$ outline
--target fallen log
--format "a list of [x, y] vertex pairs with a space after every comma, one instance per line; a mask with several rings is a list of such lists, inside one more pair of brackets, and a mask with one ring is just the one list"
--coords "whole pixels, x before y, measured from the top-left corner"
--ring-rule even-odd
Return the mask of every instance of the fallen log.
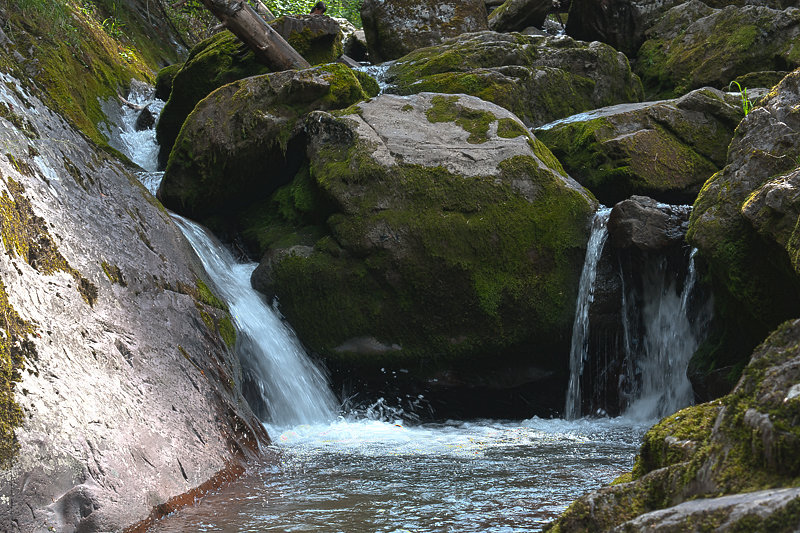
[[310, 64], [248, 4], [243, 0], [201, 0], [204, 6], [230, 31], [249, 47], [254, 53], [257, 59], [274, 71], [310, 68]]

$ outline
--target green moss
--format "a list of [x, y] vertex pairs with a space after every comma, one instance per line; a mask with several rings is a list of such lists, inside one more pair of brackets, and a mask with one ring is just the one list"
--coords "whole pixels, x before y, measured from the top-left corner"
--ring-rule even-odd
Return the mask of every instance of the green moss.
[[489, 125], [498, 119], [491, 112], [478, 110], [462, 106], [458, 102], [458, 96], [435, 96], [431, 101], [432, 105], [426, 112], [426, 116], [431, 123], [444, 122], [454, 122], [469, 133], [468, 142], [472, 144], [478, 144], [488, 141]]
[[[288, 43], [302, 56], [312, 65], [317, 65], [325, 63], [333, 63], [342, 53], [343, 46], [342, 39], [342, 32], [332, 35], [323, 30], [316, 32], [312, 31], [310, 27], [306, 26], [300, 31], [291, 31], [287, 39]], [[272, 26], [278, 26], [282, 23], [280, 18], [270, 23]]]
[[380, 92], [380, 86], [376, 80], [366, 72], [359, 70], [354, 70], [353, 73], [358, 80], [366, 96], [370, 98], [376, 97]]
[[257, 61], [252, 52], [240, 53], [240, 42], [231, 32], [225, 31], [207, 39], [197, 45], [179, 71], [174, 77], [170, 97], [163, 109], [156, 127], [157, 139], [160, 146], [159, 161], [165, 164], [183, 123], [197, 103], [216, 89], [228, 83], [251, 76], [266, 73], [269, 69]]
[[34, 334], [35, 330], [32, 324], [22, 319], [10, 303], [4, 285], [0, 280], [0, 305], [3, 317], [0, 321], [0, 328], [2, 335], [0, 342], [0, 468], [6, 469], [10, 467], [19, 447], [15, 434], [15, 429], [23, 424], [23, 413], [15, 399], [15, 383], [20, 381], [20, 375], [26, 360], [36, 360], [36, 348], [30, 338]]
[[233, 349], [236, 344], [237, 335], [236, 330], [230, 318], [231, 317], [224, 317], [219, 320], [217, 325], [220, 336], [229, 348]]
[[507, 118], [498, 119], [497, 135], [502, 138], [514, 138], [523, 135], [528, 135], [529, 133], [525, 127], [513, 119]]
[[46, 222], [34, 213], [31, 203], [24, 194], [24, 188], [10, 177], [5, 180], [7, 190], [0, 197], [0, 235], [7, 254], [19, 257], [38, 272], [47, 275], [60, 271], [70, 274], [77, 284], [77, 288], [82, 297], [89, 305], [93, 305], [98, 295], [97, 288], [68, 263], [58, 250], [47, 229]]
[[111, 283], [117, 283], [124, 287], [128, 286], [120, 269], [117, 265], [112, 265], [104, 261], [101, 263], [101, 267]]
[[207, 305], [227, 312], [228, 308], [227, 304], [215, 295], [205, 282], [198, 278], [196, 281], [196, 293], [195, 297], [201, 302]]
[[184, 63], [174, 63], [163, 68], [158, 71], [155, 81], [155, 97], [164, 101], [168, 100], [172, 91], [174, 79], [183, 67]]

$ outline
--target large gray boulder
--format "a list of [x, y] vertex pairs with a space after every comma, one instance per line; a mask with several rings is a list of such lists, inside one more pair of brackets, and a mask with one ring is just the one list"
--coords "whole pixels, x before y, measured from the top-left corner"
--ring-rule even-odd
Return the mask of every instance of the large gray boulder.
[[603, 204], [612, 205], [634, 194], [651, 196], [665, 202], [689, 204], [693, 202], [705, 181], [726, 164], [728, 146], [738, 123], [744, 117], [739, 96], [704, 87], [677, 99], [637, 104], [619, 105], [592, 111], [549, 124], [535, 130], [538, 137], [551, 149], [570, 175], [592, 191]]
[[598, 42], [579, 42], [565, 36], [548, 37], [486, 31], [460, 36], [442, 44], [417, 50], [395, 61], [387, 70], [386, 81], [394, 85], [393, 91], [403, 95], [421, 92], [460, 93], [473, 95], [506, 108], [523, 120], [528, 126], [536, 126], [583, 111], [624, 102], [637, 102], [642, 99], [643, 91], [638, 77], [631, 72], [627, 58], [609, 46]]
[[5, 154], [0, 159], [3, 252], [0, 256], [0, 304], [3, 308], [1, 355], [2, 373], [0, 461], [0, 529], [12, 531], [120, 531], [165, 512], [237, 474], [268, 439], [240, 393], [241, 371], [233, 347], [236, 337], [226, 308], [210, 291], [200, 262], [163, 207], [140, 185], [132, 171], [90, 143], [9, 75], [3, 74], [8, 88], [0, 96], [0, 106], [4, 111], [0, 132]]
[[544, 414], [560, 409], [567, 361], [550, 355], [567, 351], [579, 275], [595, 200], [568, 177], [546, 148], [507, 110], [471, 96], [424, 93], [407, 97], [383, 95], [336, 115], [315, 111], [307, 120], [309, 169], [273, 195], [275, 218], [262, 232], [273, 240], [252, 279], [254, 287], [279, 300], [281, 309], [304, 343], [343, 375], [364, 380], [361, 392], [377, 393], [369, 387], [391, 387], [385, 376], [391, 371], [402, 372], [405, 394], [423, 394], [443, 416], [494, 416], [532, 410]]
[[418, 48], [439, 44], [445, 39], [467, 33], [488, 29], [488, 19], [484, 0], [365, 0], [362, 5], [361, 15], [371, 61], [375, 64], [398, 58]]
[[664, 13], [655, 25], [646, 31], [646, 40], [639, 49], [636, 58], [637, 72], [641, 77], [647, 91], [659, 95], [683, 94], [695, 88], [710, 86], [723, 89], [733, 80], [748, 73], [767, 71], [790, 71], [800, 66], [800, 8], [795, 6], [781, 10], [760, 6], [712, 8], [697, 0], [691, 0]]

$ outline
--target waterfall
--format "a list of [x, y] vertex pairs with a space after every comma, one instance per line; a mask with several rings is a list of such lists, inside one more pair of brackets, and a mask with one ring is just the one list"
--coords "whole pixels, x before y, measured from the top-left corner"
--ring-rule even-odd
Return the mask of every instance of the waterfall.
[[250, 392], [248, 399], [258, 415], [276, 426], [283, 427], [329, 421], [335, 418], [337, 403], [322, 372], [311, 362], [293, 332], [267, 304], [264, 298], [250, 286], [250, 277], [257, 264], [242, 264], [236, 261], [230, 252], [213, 239], [203, 227], [177, 215], [172, 216], [197, 253], [218, 291], [228, 305], [239, 336], [237, 347], [244, 370], [255, 390]]
[[579, 290], [573, 327], [570, 354], [570, 376], [566, 400], [565, 415], [567, 419], [579, 418], [581, 414], [581, 392], [580, 379], [583, 373], [584, 363], [587, 357], [589, 342], [589, 309], [593, 300], [597, 267], [608, 233], [606, 226], [611, 209], [603, 208], [596, 212], [593, 220], [589, 242], [587, 246], [586, 256], [579, 283]]
[[[699, 331], [710, 318], [710, 306], [705, 305], [693, 315], [690, 307], [696, 286], [695, 250], [691, 250], [686, 277], [681, 288], [673, 276], [666, 275], [666, 261], [661, 261], [647, 270], [640, 314], [642, 333], [638, 342], [626, 339], [626, 359], [635, 363], [628, 366], [632, 374], [627, 377], [633, 385], [631, 399], [626, 415], [638, 420], [661, 418], [693, 403], [693, 391], [686, 373], [689, 361], [699, 345]], [[631, 299], [627, 299], [622, 316], [630, 316], [632, 311], [628, 306]]]
[[[621, 414], [636, 420], [651, 420], [665, 416], [693, 402], [693, 391], [685, 371], [711, 318], [711, 301], [699, 290], [694, 259], [697, 250], [670, 252], [629, 252], [612, 247], [605, 252], [603, 247], [608, 235], [606, 225], [611, 210], [603, 209], [595, 215], [580, 282], [570, 350], [570, 373], [565, 409], [566, 419], [576, 419], [589, 412]], [[603, 301], [595, 303], [599, 264], [605, 265]], [[620, 264], [616, 272], [608, 271], [614, 263]], [[606, 321], [596, 324], [591, 322], [596, 319]]]
[[[242, 264], [201, 226], [178, 215], [171, 215], [195, 250], [218, 293], [228, 305], [237, 333], [236, 349], [242, 365], [245, 382], [243, 391], [255, 413], [263, 420], [277, 427], [332, 421], [336, 416], [338, 404], [322, 372], [308, 357], [293, 331], [286, 325], [277, 312], [268, 305], [263, 296], [250, 286], [250, 277], [257, 264]], [[112, 137], [112, 144], [144, 169], [138, 177], [153, 194], [157, 188], [163, 173], [155, 172], [157, 152], [154, 130], [135, 131], [136, 111], [124, 106], [117, 117], [118, 133]], [[153, 99], [152, 88], [137, 86], [129, 96], [129, 101], [160, 110], [164, 103]]]

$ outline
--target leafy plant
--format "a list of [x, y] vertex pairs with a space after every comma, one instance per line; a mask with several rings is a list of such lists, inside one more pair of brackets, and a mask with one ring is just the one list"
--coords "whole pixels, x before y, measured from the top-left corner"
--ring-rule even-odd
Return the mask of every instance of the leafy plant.
[[[359, 28], [362, 26], [360, 12], [362, 0], [329, 0], [325, 2], [327, 8], [324, 14], [333, 17], [345, 18]], [[263, 0], [267, 6], [276, 16], [309, 14], [317, 0]]]
[[733, 91], [732, 86], [733, 88], [734, 84], [740, 93], [741, 101], [743, 110], [746, 117], [749, 114], [753, 107], [752, 101], [748, 98], [747, 93], [747, 89], [742, 87], [738, 82], [734, 80], [729, 83], [728, 90], [732, 92]]

